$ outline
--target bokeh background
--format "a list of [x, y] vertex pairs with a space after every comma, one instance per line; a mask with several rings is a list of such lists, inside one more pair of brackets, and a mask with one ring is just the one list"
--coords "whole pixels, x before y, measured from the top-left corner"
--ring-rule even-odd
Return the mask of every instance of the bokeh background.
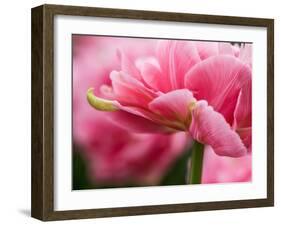
[[[190, 149], [193, 141], [182, 132], [169, 135], [165, 134], [138, 134], [127, 131], [112, 122], [110, 113], [100, 112], [89, 106], [86, 96], [87, 89], [94, 86], [96, 95], [102, 96], [101, 89], [105, 89], [105, 85], [110, 85], [109, 73], [113, 70], [120, 70], [120, 64], [118, 58], [118, 50], [121, 49], [130, 54], [130, 58], [136, 58], [141, 59], [153, 55], [157, 40], [153, 39], [130, 38], [86, 35], [73, 35], [72, 39], [73, 59], [73, 171], [73, 190], [84, 189], [119, 187], [164, 185], [179, 185], [187, 183]], [[215, 154], [213, 150], [206, 148], [204, 156], [203, 174], [202, 183], [247, 182], [251, 180], [251, 154], [241, 158], [221, 157]]]

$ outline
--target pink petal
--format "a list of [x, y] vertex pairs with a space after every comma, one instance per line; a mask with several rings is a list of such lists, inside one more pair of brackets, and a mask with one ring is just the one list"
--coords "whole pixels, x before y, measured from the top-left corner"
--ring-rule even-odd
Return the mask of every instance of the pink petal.
[[[95, 96], [91, 87], [87, 93], [87, 98], [88, 102], [91, 106], [97, 110], [108, 112], [114, 112], [117, 114], [107, 114], [112, 116], [110, 117], [116, 119], [118, 125], [120, 123], [120, 127], [124, 128], [129, 127], [129, 130], [133, 130], [135, 132], [163, 132], [165, 133], [174, 131], [174, 129], [179, 129], [175, 126], [171, 126], [175, 123], [169, 123], [169, 128], [165, 127], [165, 124], [161, 118], [148, 110], [144, 108], [132, 106], [125, 106], [116, 100], [111, 100]], [[139, 125], [141, 126], [139, 130]]]
[[189, 124], [191, 120], [190, 108], [192, 104], [194, 104], [196, 100], [193, 97], [192, 93], [186, 89], [181, 89], [183, 90], [175, 90], [165, 94], [161, 95], [153, 100], [149, 105], [149, 109], [154, 113], [158, 115], [165, 120], [167, 120], [175, 123], [178, 122], [179, 126], [182, 130], [186, 130], [186, 129]]
[[239, 135], [243, 142], [246, 147], [247, 147], [249, 151], [251, 151], [252, 137], [252, 128], [251, 130], [252, 124], [252, 91], [251, 82], [248, 82], [241, 90], [238, 99], [236, 107], [234, 113], [234, 118], [233, 127]]
[[200, 61], [200, 57], [198, 54], [197, 49], [194, 43], [189, 41], [176, 41], [166, 40], [164, 41], [159, 41], [157, 48], [157, 58], [158, 58], [162, 74], [163, 74], [163, 78], [168, 85], [169, 83], [169, 90], [179, 89], [184, 88], [184, 77], [187, 71], [189, 71], [192, 67], [194, 65]]
[[251, 81], [249, 81], [243, 86], [239, 94], [236, 106], [234, 113], [234, 127], [235, 129], [240, 128], [244, 128], [251, 127], [252, 123], [251, 124], [252, 118], [252, 90]]
[[219, 53], [222, 54], [228, 55], [235, 56], [235, 51], [233, 47], [230, 43], [222, 42], [218, 44], [219, 49]]
[[115, 99], [121, 103], [122, 105], [129, 106], [147, 107], [147, 104], [153, 99], [157, 96], [154, 92], [146, 87], [139, 81], [127, 74], [123, 72], [118, 72], [115, 71], [111, 72], [110, 77], [112, 81], [112, 85], [114, 96], [115, 94]]
[[236, 44], [232, 46], [232, 47], [234, 54], [235, 57], [239, 57], [240, 52], [240, 48], [239, 45]]
[[151, 61], [145, 61], [139, 66], [140, 72], [141, 70], [141, 75], [145, 83], [149, 86], [156, 91], [168, 92], [170, 88], [169, 83], [168, 84], [164, 77], [164, 76], [161, 72], [160, 66], [156, 63]]
[[233, 111], [234, 111], [239, 93], [244, 84], [251, 81], [251, 69], [236, 58], [231, 56], [223, 55], [216, 56], [210, 57], [194, 66], [186, 75], [185, 82], [186, 88], [193, 92], [194, 96], [197, 100], [206, 100], [209, 105], [213, 106], [215, 110], [221, 113], [225, 118], [230, 125], [233, 121]]
[[192, 137], [196, 140], [206, 145], [210, 145], [217, 154], [223, 156], [235, 157], [239, 157], [245, 155], [247, 151], [239, 136], [235, 131], [231, 129], [230, 125], [226, 122], [223, 116], [219, 113], [213, 110], [213, 108], [207, 105], [206, 101], [199, 101], [196, 105], [192, 112], [192, 121], [190, 126], [189, 131]]
[[197, 49], [201, 59], [203, 60], [211, 56], [218, 55], [219, 53], [218, 43], [216, 42], [209, 42], [203, 41], [201, 42], [195, 42]]
[[245, 44], [245, 45], [241, 47], [239, 55], [239, 59], [243, 62], [249, 65], [250, 67], [252, 64], [252, 45], [250, 44]]
[[121, 110], [110, 113], [104, 113], [107, 114], [109, 120], [110, 120], [116, 125], [128, 131], [136, 133], [170, 133], [171, 131], [172, 130], [162, 125], [155, 123], [154, 122], [136, 114], [130, 112], [126, 112], [126, 111], [121, 109]]
[[242, 157], [235, 158], [224, 156], [219, 156], [214, 152], [210, 146], [206, 146], [204, 150], [204, 162], [202, 176], [202, 183], [206, 184], [207, 183], [219, 183], [242, 182], [250, 182], [252, 174], [252, 155], [248, 154]]
[[251, 152], [252, 150], [252, 128], [250, 127], [246, 128], [237, 129], [236, 131], [240, 137], [243, 143], [248, 150], [248, 152]]
[[117, 55], [119, 60], [121, 64], [121, 70], [127, 74], [128, 74], [134, 77], [139, 80], [141, 79], [140, 73], [137, 68], [135, 64], [135, 62], [134, 58], [130, 57], [123, 52], [125, 51], [117, 50]]

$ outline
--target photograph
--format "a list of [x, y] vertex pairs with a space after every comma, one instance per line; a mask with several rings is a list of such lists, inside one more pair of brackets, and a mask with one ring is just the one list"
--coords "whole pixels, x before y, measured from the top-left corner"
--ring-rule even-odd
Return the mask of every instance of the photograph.
[[233, 42], [218, 40], [169, 39], [96, 35], [92, 34], [72, 34], [72, 176], [72, 190], [156, 186], [202, 184], [235, 183], [251, 182], [252, 177], [252, 42]]
[[32, 8], [32, 60], [32, 109], [31, 216], [44, 221], [188, 212], [274, 206], [274, 88], [274, 18], [265, 18], [202, 14], [77, 6], [51, 5], [47, 4]]
[[4, 2], [1, 6], [1, 83], [1, 135], [2, 140], [1, 185], [1, 211], [0, 226], [42, 226], [45, 222], [51, 226], [151, 226], [178, 226], [185, 225], [204, 226], [277, 225], [280, 220], [281, 198], [278, 194], [281, 188], [279, 156], [281, 120], [275, 117], [281, 114], [281, 89], [279, 89], [281, 69], [278, 64], [281, 58], [281, 42], [277, 41], [281, 36], [281, 16], [279, 2], [271, 0], [255, 3], [243, 0], [195, 1], [170, 0], [164, 1], [118, 1], [114, 0], [70, 1], [25, 1], [13, 0]]

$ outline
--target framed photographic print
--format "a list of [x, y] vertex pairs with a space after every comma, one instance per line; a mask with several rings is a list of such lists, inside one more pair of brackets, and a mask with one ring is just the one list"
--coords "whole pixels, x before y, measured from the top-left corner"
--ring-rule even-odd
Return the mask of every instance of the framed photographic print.
[[251, 18], [114, 9], [51, 5], [43, 5], [32, 9], [32, 216], [42, 220], [57, 220], [135, 215], [270, 206], [274, 205], [274, 54], [274, 19]]

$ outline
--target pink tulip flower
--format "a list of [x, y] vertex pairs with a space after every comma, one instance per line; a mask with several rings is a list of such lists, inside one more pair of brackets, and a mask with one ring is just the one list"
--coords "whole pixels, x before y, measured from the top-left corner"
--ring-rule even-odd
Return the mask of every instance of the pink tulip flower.
[[73, 123], [74, 141], [84, 155], [89, 169], [89, 177], [97, 183], [120, 185], [130, 183], [145, 185], [151, 185], [158, 184], [159, 182], [173, 163], [182, 153], [188, 143], [188, 139], [185, 133], [167, 134], [136, 134], [128, 131], [113, 123], [111, 117], [112, 113], [101, 112], [94, 109], [89, 105], [85, 97], [85, 94], [89, 86], [95, 87], [98, 95], [103, 95], [99, 88], [103, 85], [110, 85], [111, 81], [109, 75], [112, 70], [120, 67], [114, 46], [123, 46], [128, 49], [135, 49], [130, 55], [131, 58], [153, 54], [153, 48], [154, 42], [146, 42], [136, 39], [123, 39], [104, 37], [80, 36], [75, 36], [73, 40], [74, 53], [73, 64]]
[[93, 89], [89, 89], [87, 95], [88, 101], [95, 109], [111, 112], [113, 122], [128, 130], [136, 132], [165, 133], [171, 133], [181, 131], [185, 131], [194, 139], [212, 148], [216, 154], [221, 156], [238, 157], [246, 155], [251, 149], [251, 83], [252, 77], [249, 46], [239, 49], [227, 43], [180, 41], [161, 41], [157, 42], [155, 53], [145, 57], [134, 58], [128, 55], [128, 51], [120, 49], [118, 53], [120, 69], [114, 69], [110, 74], [111, 84], [100, 87], [102, 95], [98, 97], [93, 94]]
[[220, 156], [216, 155], [210, 147], [206, 147], [204, 151], [204, 161], [202, 177], [202, 184], [215, 183], [241, 182], [250, 182], [252, 177], [252, 163], [251, 165], [252, 158], [250, 153], [242, 157], [237, 158], [233, 158], [224, 156]]

